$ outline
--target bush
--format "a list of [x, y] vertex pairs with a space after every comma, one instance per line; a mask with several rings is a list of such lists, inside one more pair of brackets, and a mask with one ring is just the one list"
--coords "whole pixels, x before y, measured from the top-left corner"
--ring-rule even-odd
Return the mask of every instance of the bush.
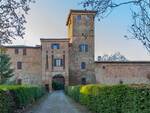
[[[87, 106], [88, 109], [96, 113], [150, 113], [150, 87], [146, 85], [118, 85], [110, 86], [92, 85], [87, 85], [85, 86], [75, 86], [67, 87], [65, 90], [69, 96], [73, 98], [82, 104], [86, 106]], [[77, 92], [79, 93], [74, 93]]]
[[0, 86], [0, 113], [12, 113], [16, 110], [27, 106], [27, 105], [31, 104], [37, 100], [45, 94], [45, 92], [44, 88], [36, 86]]
[[80, 88], [80, 86], [69, 86], [71, 87], [66, 87], [65, 90], [66, 94], [73, 98], [75, 101], [79, 102]]

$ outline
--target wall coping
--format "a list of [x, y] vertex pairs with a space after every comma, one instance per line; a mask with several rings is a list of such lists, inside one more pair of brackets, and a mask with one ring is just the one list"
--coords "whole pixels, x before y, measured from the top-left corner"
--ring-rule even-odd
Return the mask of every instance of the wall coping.
[[142, 63], [150, 64], [150, 61], [95, 61], [95, 63], [101, 63], [101, 64], [105, 63], [109, 64], [110, 62], [110, 64], [117, 63], [124, 64], [135, 63], [133, 64], [139, 63], [137, 64]]

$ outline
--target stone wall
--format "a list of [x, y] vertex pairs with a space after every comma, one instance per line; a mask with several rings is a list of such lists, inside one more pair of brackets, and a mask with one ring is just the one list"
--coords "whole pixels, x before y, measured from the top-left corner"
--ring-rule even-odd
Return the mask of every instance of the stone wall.
[[[6, 47], [7, 49], [6, 53], [11, 57], [12, 68], [14, 69], [14, 73], [16, 80], [21, 79], [23, 84], [41, 84], [41, 48], [39, 47], [24, 47], [26, 46], [20, 47], [22, 46], [18, 47], [14, 46], [12, 47]], [[17, 62], [22, 62], [22, 69], [17, 69]], [[26, 48], [26, 55], [23, 55], [23, 49]], [[18, 55], [17, 53], [16, 55], [15, 52], [16, 47], [19, 51]]]
[[140, 62], [96, 62], [95, 65], [95, 72], [97, 83], [106, 84], [126, 84], [139, 83], [137, 84], [144, 83], [150, 83], [150, 62], [142, 62], [138, 61]]

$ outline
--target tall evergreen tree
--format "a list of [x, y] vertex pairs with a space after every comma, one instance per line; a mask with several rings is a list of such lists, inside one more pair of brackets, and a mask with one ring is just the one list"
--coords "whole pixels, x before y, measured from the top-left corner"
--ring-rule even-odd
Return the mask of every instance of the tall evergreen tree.
[[9, 56], [3, 53], [0, 53], [0, 84], [1, 84], [5, 83], [7, 79], [8, 79], [14, 75], [13, 72], [13, 68], [12, 70], [10, 60], [11, 58]]

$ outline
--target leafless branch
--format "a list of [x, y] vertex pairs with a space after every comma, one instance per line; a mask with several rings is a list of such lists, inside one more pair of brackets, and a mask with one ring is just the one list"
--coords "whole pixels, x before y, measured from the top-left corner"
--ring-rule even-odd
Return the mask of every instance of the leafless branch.
[[[132, 35], [132, 39], [137, 39], [138, 40], [144, 45], [149, 52], [150, 52], [150, 0], [127, 0], [123, 2], [117, 2], [114, 0], [84, 0], [81, 3], [85, 9], [91, 9], [97, 11], [97, 16], [99, 20], [102, 19], [110, 14], [113, 10], [114, 9], [123, 5], [132, 5], [133, 8], [131, 14], [132, 12], [133, 23], [130, 28], [130, 30], [129, 30]], [[127, 36], [124, 36], [128, 39], [131, 39]]]
[[24, 25], [26, 23], [26, 19], [25, 16], [28, 12], [30, 10], [29, 5], [35, 1], [32, 0], [0, 0], [0, 37], [1, 43], [5, 44], [6, 43], [11, 43], [13, 38], [14, 39], [15, 39], [19, 37], [23, 38], [25, 28]]

